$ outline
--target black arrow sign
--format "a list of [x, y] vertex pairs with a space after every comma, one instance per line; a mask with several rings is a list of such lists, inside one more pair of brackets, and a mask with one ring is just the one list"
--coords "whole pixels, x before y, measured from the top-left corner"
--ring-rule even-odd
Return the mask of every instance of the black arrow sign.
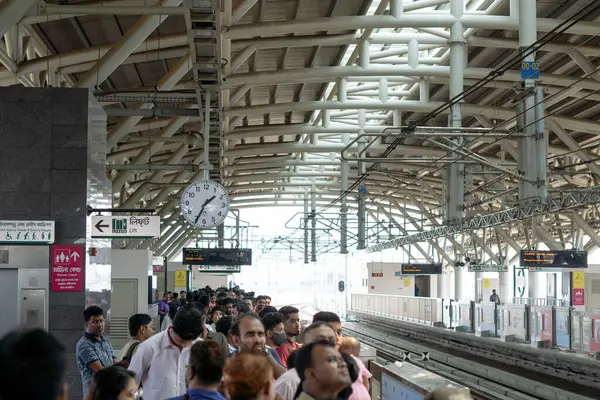
[[107, 228], [110, 226], [108, 225], [102, 225], [103, 220], [100, 220], [95, 226], [96, 229], [101, 233], [103, 233], [103, 230], [100, 228]]

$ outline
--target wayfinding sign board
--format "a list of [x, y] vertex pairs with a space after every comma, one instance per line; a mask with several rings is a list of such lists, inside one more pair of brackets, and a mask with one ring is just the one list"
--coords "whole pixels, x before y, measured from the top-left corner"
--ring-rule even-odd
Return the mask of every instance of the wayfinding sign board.
[[92, 216], [92, 238], [159, 238], [161, 233], [160, 224], [160, 216]]
[[229, 266], [252, 265], [252, 249], [246, 249], [201, 248], [184, 248], [182, 265], [196, 265], [219, 266]]
[[508, 272], [508, 266], [498, 265], [469, 265], [468, 267], [468, 271], [471, 272]]
[[79, 292], [83, 291], [84, 272], [83, 259], [84, 250], [83, 246], [77, 246], [69, 245], [67, 246], [52, 246], [51, 288], [52, 292]]
[[401, 266], [401, 275], [429, 275], [442, 274], [442, 264], [420, 264], [403, 263]]
[[555, 251], [551, 250], [547, 251], [543, 250], [521, 250], [520, 255], [520, 264], [522, 267], [561, 268], [588, 268], [588, 263], [587, 258], [588, 254], [587, 251], [567, 250], [561, 250]]
[[200, 265], [196, 268], [198, 268], [198, 272], [203, 273], [219, 273], [224, 274], [241, 273], [241, 266], [237, 265], [238, 266], [218, 265], [216, 266]]
[[16, 220], [0, 220], [0, 244], [50, 244], [54, 243], [55, 229], [55, 221], [38, 221]]

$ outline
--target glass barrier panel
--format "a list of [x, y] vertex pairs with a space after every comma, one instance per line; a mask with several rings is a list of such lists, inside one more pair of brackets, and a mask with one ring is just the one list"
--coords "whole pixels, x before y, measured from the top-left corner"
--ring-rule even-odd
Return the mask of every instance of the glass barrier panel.
[[582, 338], [583, 330], [582, 331], [584, 312], [578, 311], [572, 311], [571, 316], [571, 349], [575, 351], [583, 351], [583, 336]]
[[567, 307], [556, 307], [555, 310], [554, 328], [555, 336], [555, 341], [556, 347], [563, 349], [571, 349], [571, 332], [570, 313], [570, 309]]

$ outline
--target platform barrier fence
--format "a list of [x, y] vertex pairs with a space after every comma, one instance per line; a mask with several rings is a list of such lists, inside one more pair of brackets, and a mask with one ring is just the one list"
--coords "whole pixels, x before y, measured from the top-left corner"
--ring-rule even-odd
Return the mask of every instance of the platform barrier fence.
[[586, 312], [576, 311], [571, 307], [559, 306], [552, 302], [545, 304], [510, 303], [498, 304], [485, 302], [459, 301], [449, 299], [370, 294], [351, 294], [351, 303], [347, 313], [355, 312], [374, 315], [404, 321], [448, 328], [458, 331], [474, 333], [479, 336], [497, 337], [509, 341], [529, 343], [533, 346], [600, 354], [600, 310], [593, 310]]

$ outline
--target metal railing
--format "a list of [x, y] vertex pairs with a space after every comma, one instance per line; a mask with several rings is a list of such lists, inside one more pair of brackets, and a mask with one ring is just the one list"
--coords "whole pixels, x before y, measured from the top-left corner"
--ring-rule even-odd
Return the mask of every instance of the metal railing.
[[576, 311], [571, 307], [561, 306], [562, 301], [550, 301], [546, 304], [537, 305], [532, 302], [496, 304], [489, 302], [477, 303], [470, 301], [457, 301], [450, 299], [370, 294], [351, 294], [351, 304], [346, 314], [359, 313], [433, 326], [438, 326], [483, 336], [498, 337], [510, 341], [529, 343], [535, 346], [600, 354], [600, 310], [591, 310], [587, 312]]

